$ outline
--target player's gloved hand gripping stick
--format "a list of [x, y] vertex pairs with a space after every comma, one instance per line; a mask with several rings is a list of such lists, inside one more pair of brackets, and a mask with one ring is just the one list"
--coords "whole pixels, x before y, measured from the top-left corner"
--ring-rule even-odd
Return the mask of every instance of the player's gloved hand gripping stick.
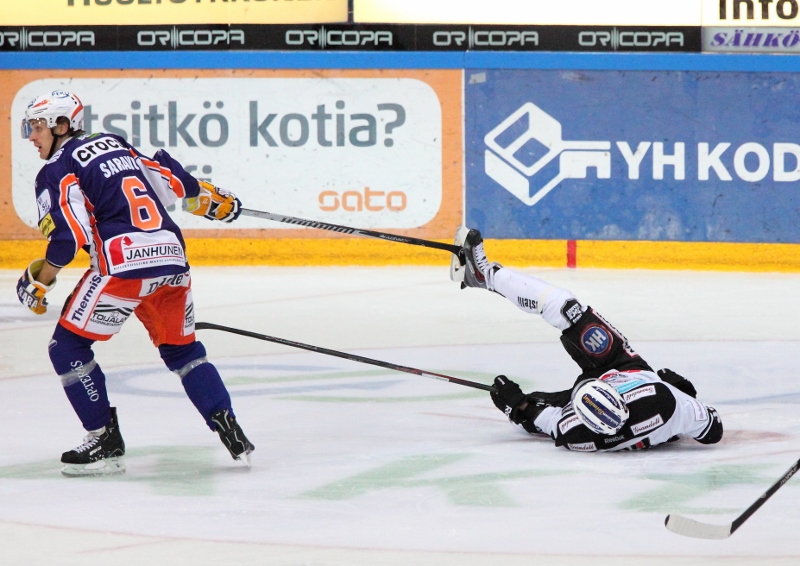
[[217, 220], [228, 223], [232, 222], [238, 217], [241, 212], [241, 201], [232, 193], [204, 181], [198, 181], [200, 188], [199, 194], [195, 197], [189, 197], [184, 199], [183, 206], [184, 210], [197, 216], [201, 216], [211, 220]]

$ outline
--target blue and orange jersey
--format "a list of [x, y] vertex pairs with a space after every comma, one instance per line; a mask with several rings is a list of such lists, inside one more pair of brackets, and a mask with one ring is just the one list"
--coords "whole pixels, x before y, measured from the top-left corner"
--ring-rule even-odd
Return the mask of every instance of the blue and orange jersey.
[[119, 136], [105, 133], [74, 137], [67, 141], [44, 166], [37, 176], [35, 189], [39, 214], [39, 228], [49, 241], [46, 254], [46, 260], [58, 268], [68, 265], [82, 248], [90, 253], [92, 266], [102, 274], [131, 279], [146, 278], [183, 272], [188, 268], [185, 252], [185, 245], [180, 229], [165, 210], [180, 198], [197, 196], [200, 189], [196, 179], [165, 151], [160, 150], [151, 158], [144, 156]]

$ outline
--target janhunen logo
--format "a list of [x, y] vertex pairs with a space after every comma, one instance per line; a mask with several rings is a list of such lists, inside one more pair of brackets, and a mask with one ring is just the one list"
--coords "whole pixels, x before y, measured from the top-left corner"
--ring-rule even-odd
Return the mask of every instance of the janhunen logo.
[[[562, 139], [562, 127], [558, 121], [531, 102], [527, 102], [484, 136], [485, 150], [484, 169], [487, 175], [529, 207], [533, 206], [566, 179], [586, 179], [591, 168], [595, 171], [597, 179], [611, 179], [611, 141], [566, 141]], [[755, 183], [764, 180], [772, 170], [772, 180], [776, 182], [795, 182], [800, 180], [800, 144], [775, 142], [770, 149], [757, 142], [743, 143], [736, 148], [731, 162], [728, 151], [732, 144], [728, 142], [715, 143], [697, 142], [697, 181], [710, 181], [712, 169], [718, 180], [733, 181], [732, 171], [742, 181]], [[616, 141], [615, 145], [627, 166], [627, 178], [633, 180], [640, 179], [640, 167], [649, 152], [652, 165], [652, 180], [665, 179], [665, 169], [671, 168], [674, 180], [686, 180], [686, 142], [676, 141], [669, 150], [662, 141], [639, 141], [634, 149], [627, 141]], [[521, 148], [542, 145], [547, 151], [530, 165], [520, 162]], [[556, 173], [548, 180], [542, 181], [534, 178], [557, 157], [559, 159]], [[509, 132], [517, 132], [521, 123], [524, 131], [509, 142]], [[794, 162], [794, 168], [786, 167]]]

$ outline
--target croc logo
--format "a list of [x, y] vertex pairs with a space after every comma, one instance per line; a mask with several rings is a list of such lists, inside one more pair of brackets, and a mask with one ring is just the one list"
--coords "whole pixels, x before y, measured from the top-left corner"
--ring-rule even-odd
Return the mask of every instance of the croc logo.
[[593, 356], [601, 356], [610, 350], [612, 343], [612, 337], [606, 329], [598, 325], [591, 325], [582, 332], [581, 337], [581, 344], [584, 350], [589, 354]]

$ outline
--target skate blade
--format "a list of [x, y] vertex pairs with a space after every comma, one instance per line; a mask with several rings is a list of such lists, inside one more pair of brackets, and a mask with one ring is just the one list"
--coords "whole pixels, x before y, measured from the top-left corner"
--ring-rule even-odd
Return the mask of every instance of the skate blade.
[[250, 455], [252, 451], [248, 450], [235, 458], [235, 461], [239, 463], [244, 467], [249, 469], [251, 466], [251, 462]]
[[[463, 282], [464, 278], [464, 271], [466, 267], [460, 254], [456, 255], [454, 254], [451, 258], [450, 273], [451, 280], [455, 282]], [[458, 247], [462, 248], [469, 232], [469, 228], [465, 226], [461, 226], [457, 229], [454, 241], [454, 245]]]
[[69, 477], [102, 476], [123, 474], [127, 470], [124, 461], [121, 457], [114, 457], [87, 464], [64, 464], [61, 471], [62, 475]]

